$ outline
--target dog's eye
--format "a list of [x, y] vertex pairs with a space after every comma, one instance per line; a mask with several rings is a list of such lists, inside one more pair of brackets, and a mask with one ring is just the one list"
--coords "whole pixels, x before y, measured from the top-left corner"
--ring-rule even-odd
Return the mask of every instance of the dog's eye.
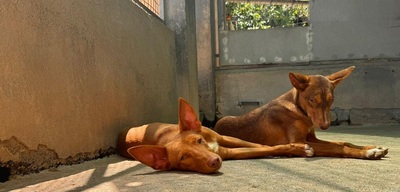
[[328, 100], [328, 102], [332, 103], [334, 99], [332, 98], [334, 97], [330, 97], [326, 100]]
[[186, 159], [187, 157], [187, 155], [183, 155], [181, 158], [181, 161]]
[[199, 138], [197, 141], [198, 144], [202, 144], [202, 138]]
[[316, 103], [315, 99], [314, 98], [310, 98], [309, 101], [311, 103]]

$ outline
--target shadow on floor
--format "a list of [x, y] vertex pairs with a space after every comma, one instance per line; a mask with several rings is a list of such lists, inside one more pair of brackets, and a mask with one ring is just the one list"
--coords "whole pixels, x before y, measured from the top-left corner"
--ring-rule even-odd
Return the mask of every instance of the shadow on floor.
[[392, 137], [396, 138], [400, 137], [400, 125], [386, 125], [382, 126], [376, 125], [366, 125], [364, 126], [332, 126], [327, 130], [322, 130], [316, 129], [317, 135], [319, 131], [320, 132], [336, 133], [345, 134], [351, 134], [364, 135], [373, 136]]

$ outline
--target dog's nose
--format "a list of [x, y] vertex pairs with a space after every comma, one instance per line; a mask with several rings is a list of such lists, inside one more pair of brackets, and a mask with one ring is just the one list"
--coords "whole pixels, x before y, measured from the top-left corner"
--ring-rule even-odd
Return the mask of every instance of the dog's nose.
[[208, 165], [210, 167], [215, 168], [219, 168], [221, 166], [221, 162], [220, 158], [216, 157], [213, 157], [213, 158], [209, 160]]
[[320, 129], [325, 130], [329, 128], [330, 124], [329, 122], [325, 122], [320, 124]]

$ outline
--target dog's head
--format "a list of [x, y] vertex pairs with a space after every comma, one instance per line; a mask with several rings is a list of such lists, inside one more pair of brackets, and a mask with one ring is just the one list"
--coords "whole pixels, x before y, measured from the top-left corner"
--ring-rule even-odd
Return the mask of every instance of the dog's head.
[[353, 66], [346, 69], [337, 72], [327, 76], [315, 75], [305, 75], [294, 73], [289, 73], [289, 78], [292, 84], [298, 93], [297, 104], [302, 111], [312, 120], [313, 126], [318, 127], [325, 130], [330, 127], [330, 109], [334, 99], [334, 90], [337, 85], [343, 80], [349, 76], [355, 67]]
[[193, 171], [203, 173], [212, 173], [218, 171], [222, 164], [222, 160], [216, 153], [218, 149], [217, 143], [208, 143], [201, 134], [203, 128], [193, 109], [185, 100], [180, 98], [179, 103], [179, 123], [177, 128], [179, 128], [179, 134], [177, 134], [175, 139], [163, 146], [149, 145], [142, 145], [133, 147], [128, 149], [128, 153], [140, 162], [157, 170], [168, 170], [172, 169], [186, 171]]

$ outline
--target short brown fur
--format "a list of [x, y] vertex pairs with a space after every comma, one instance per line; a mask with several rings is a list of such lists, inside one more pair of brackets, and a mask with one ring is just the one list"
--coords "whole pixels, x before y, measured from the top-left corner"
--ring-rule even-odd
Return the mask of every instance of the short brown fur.
[[184, 99], [179, 99], [179, 124], [154, 123], [137, 127], [126, 129], [119, 134], [117, 149], [122, 156], [129, 158], [133, 158], [157, 170], [168, 170], [173, 169], [187, 171], [194, 171], [202, 173], [212, 173], [218, 171], [224, 159], [243, 159], [264, 157], [271, 156], [313, 156], [313, 150], [307, 144], [291, 144], [279, 145], [271, 147], [245, 141], [232, 137], [220, 135], [208, 128], [202, 126], [193, 109]]
[[353, 66], [346, 69], [339, 71], [328, 76], [314, 75], [305, 75], [294, 73], [289, 73], [289, 78], [293, 86], [291, 90], [274, 100], [242, 116], [227, 116], [218, 121], [214, 130], [220, 134], [236, 137], [247, 141], [271, 146], [292, 143], [302, 143], [310, 145], [314, 150], [314, 156], [343, 157], [366, 159], [380, 159], [388, 153], [388, 149], [380, 147], [370, 146], [359, 146], [344, 142], [334, 142], [324, 141], [317, 139], [314, 128], [318, 127], [324, 130], [330, 126], [330, 108], [333, 102], [334, 96], [334, 90], [340, 82], [349, 76], [355, 67]]

